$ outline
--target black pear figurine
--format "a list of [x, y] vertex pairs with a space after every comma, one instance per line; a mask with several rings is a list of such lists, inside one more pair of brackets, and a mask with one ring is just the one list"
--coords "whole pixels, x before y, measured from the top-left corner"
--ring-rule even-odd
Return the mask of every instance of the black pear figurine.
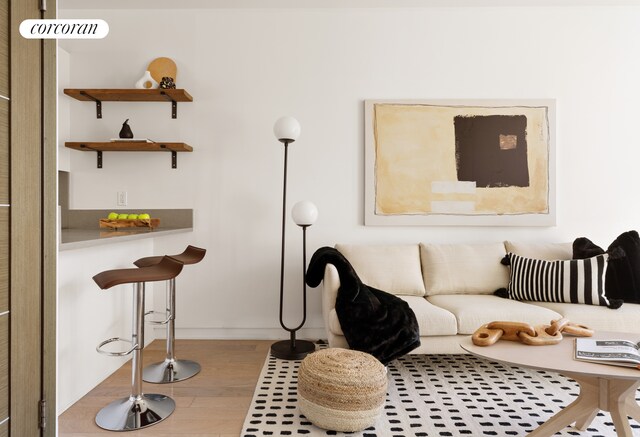
[[122, 126], [122, 128], [119, 133], [119, 137], [125, 139], [123, 138], [129, 139], [134, 137], [134, 135], [129, 125], [128, 124], [128, 120], [130, 119], [126, 119]]

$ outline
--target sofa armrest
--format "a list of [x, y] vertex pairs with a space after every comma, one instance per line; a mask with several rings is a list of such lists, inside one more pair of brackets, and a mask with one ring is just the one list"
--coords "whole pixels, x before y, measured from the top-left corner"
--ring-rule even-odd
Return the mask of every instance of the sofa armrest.
[[336, 267], [331, 264], [326, 264], [323, 280], [322, 299], [322, 307], [323, 319], [325, 324], [325, 328], [328, 334], [330, 329], [329, 320], [329, 316], [331, 312], [335, 307], [339, 286], [340, 288], [340, 279]]

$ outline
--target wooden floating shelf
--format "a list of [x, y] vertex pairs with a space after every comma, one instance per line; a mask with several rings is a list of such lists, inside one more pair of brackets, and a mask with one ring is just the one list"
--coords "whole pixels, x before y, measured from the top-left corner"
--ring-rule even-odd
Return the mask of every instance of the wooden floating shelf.
[[172, 118], [177, 118], [177, 102], [192, 102], [194, 98], [184, 89], [163, 89], [159, 88], [155, 89], [64, 89], [65, 94], [79, 101], [92, 101], [96, 103], [97, 118], [102, 118], [102, 101], [127, 102], [171, 102], [172, 106]]
[[64, 93], [80, 101], [95, 101], [95, 99], [103, 101], [145, 102], [159, 102], [175, 100], [177, 102], [193, 102], [192, 96], [184, 89], [159, 89], [64, 89]]
[[102, 168], [102, 152], [126, 152], [130, 151], [137, 152], [159, 152], [166, 151], [171, 152], [172, 160], [172, 168], [177, 168], [177, 152], [192, 152], [193, 148], [189, 144], [178, 142], [155, 142], [151, 143], [142, 141], [124, 141], [122, 142], [114, 141], [108, 142], [66, 142], [65, 147], [76, 150], [83, 151], [90, 151], [97, 152], [97, 168]]
[[65, 147], [77, 150], [86, 151], [165, 151], [188, 152], [192, 152], [193, 148], [186, 143], [178, 142], [152, 142], [152, 143], [141, 141], [140, 142], [136, 141], [112, 141], [108, 142], [66, 142]]

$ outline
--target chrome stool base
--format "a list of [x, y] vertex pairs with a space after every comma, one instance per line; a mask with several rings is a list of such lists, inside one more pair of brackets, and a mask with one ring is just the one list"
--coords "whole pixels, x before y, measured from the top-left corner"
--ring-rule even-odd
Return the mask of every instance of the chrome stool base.
[[201, 366], [196, 362], [188, 360], [165, 359], [163, 362], [154, 363], [145, 367], [143, 370], [143, 381], [151, 383], [170, 383], [185, 380], [194, 376], [200, 372]]
[[112, 431], [127, 431], [141, 429], [155, 424], [165, 419], [171, 415], [175, 409], [175, 401], [171, 398], [167, 396], [159, 394], [144, 394], [139, 397], [130, 397], [122, 398], [112, 402], [100, 410], [96, 417], [96, 424], [101, 428]]

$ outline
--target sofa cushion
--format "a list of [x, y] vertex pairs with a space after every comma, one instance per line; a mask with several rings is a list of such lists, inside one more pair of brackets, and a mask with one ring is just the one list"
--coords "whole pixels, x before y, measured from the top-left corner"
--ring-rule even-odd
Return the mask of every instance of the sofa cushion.
[[363, 283], [371, 287], [396, 295], [403, 295], [424, 296], [425, 290], [421, 272], [419, 245], [355, 245], [337, 244], [335, 247], [350, 263]]
[[533, 305], [546, 308], [558, 313], [570, 320], [570, 322], [584, 325], [597, 331], [628, 332], [636, 333], [640, 334], [640, 305], [627, 303], [615, 310], [601, 306], [585, 305], [577, 305], [569, 303], [541, 302], [526, 302]]
[[506, 253], [503, 243], [474, 245], [458, 244], [428, 244], [420, 243], [422, 269], [427, 296], [446, 294], [491, 294], [499, 288], [505, 288], [508, 283], [508, 271], [499, 263]]
[[510, 253], [506, 256], [510, 265], [510, 279], [507, 291], [510, 298], [522, 301], [535, 301], [576, 303], [609, 306], [609, 302], [604, 293], [604, 277], [608, 255], [604, 254], [581, 260], [560, 260], [550, 261], [528, 258]]
[[[457, 333], [457, 322], [455, 316], [450, 312], [444, 309], [438, 307], [428, 302], [424, 297], [412, 296], [399, 296], [402, 300], [406, 301], [416, 316], [419, 328], [420, 336], [431, 336], [454, 335]], [[339, 322], [335, 309], [330, 311], [329, 327], [331, 332], [338, 335], [344, 335]]]
[[525, 322], [532, 325], [547, 324], [552, 320], [560, 318], [560, 314], [550, 309], [535, 305], [506, 299], [491, 295], [437, 295], [426, 297], [429, 302], [454, 314], [457, 320], [459, 334], [471, 334], [482, 325], [495, 321], [504, 321]]
[[[605, 290], [607, 297], [611, 299], [621, 299], [625, 302], [640, 303], [640, 236], [635, 230], [622, 233], [610, 244], [606, 251], [610, 256], [606, 271]], [[573, 244], [573, 258], [582, 259], [606, 252], [584, 236], [575, 240]]]
[[504, 244], [507, 253], [513, 253], [525, 257], [546, 260], [568, 260], [573, 258], [572, 253], [572, 242], [562, 243], [535, 243], [521, 242], [505, 241]]

